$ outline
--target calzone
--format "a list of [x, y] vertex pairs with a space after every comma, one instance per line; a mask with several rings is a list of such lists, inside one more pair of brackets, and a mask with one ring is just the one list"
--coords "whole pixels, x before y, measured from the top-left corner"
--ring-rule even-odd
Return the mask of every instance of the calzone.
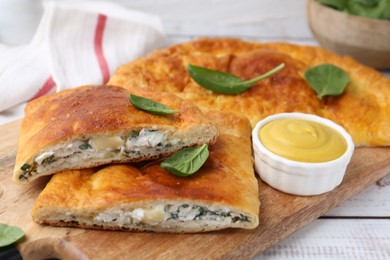
[[64, 170], [86, 168], [114, 162], [133, 162], [154, 159], [171, 154], [185, 147], [214, 142], [218, 134], [218, 130], [210, 120], [202, 114], [196, 106], [184, 101], [172, 94], [140, 89], [135, 90], [131, 93], [160, 103], [179, 112], [175, 114], [165, 115], [151, 114], [135, 107], [128, 99], [129, 91], [115, 86], [84, 86], [50, 95], [34, 100], [27, 105], [20, 130], [19, 145], [14, 172], [14, 181], [19, 182], [27, 182], [40, 176], [47, 175]]
[[215, 143], [209, 146], [209, 157], [199, 171], [188, 177], [178, 177], [167, 172], [160, 167], [160, 161], [134, 164], [117, 164], [88, 169], [63, 171], [54, 175], [37, 199], [32, 211], [32, 218], [36, 223], [58, 226], [72, 226], [84, 228], [116, 230], [137, 230], [159, 232], [198, 232], [215, 230], [227, 228], [238, 228], [253, 229], [258, 225], [259, 205], [258, 183], [254, 173], [251, 152], [251, 127], [249, 121], [245, 118], [221, 112], [207, 114], [219, 127], [220, 134]]

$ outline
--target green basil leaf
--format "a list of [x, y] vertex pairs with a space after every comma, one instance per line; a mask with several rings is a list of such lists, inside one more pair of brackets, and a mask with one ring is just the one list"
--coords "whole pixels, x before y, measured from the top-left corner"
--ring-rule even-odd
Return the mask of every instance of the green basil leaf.
[[14, 226], [9, 226], [5, 224], [1, 224], [0, 222], [0, 247], [8, 246], [22, 238], [24, 236], [24, 232], [19, 228]]
[[281, 64], [266, 73], [248, 81], [244, 81], [237, 77], [229, 73], [205, 68], [189, 64], [187, 69], [189, 73], [193, 80], [201, 86], [211, 90], [218, 93], [227, 94], [238, 94], [243, 92], [247, 90], [252, 85], [263, 79], [264, 79], [272, 75], [284, 67], [284, 64]]
[[178, 110], [174, 110], [164, 105], [153, 100], [138, 96], [131, 94], [130, 93], [129, 98], [130, 102], [137, 108], [144, 111], [154, 114], [163, 115], [178, 113], [179, 112]]
[[346, 9], [347, 9], [348, 4], [348, 0], [320, 0], [318, 1], [322, 4], [336, 9], [342, 11]]
[[202, 86], [215, 92], [230, 94], [240, 93], [241, 92], [246, 91], [247, 87], [235, 88], [235, 85], [244, 82], [240, 78], [225, 72], [214, 70], [209, 69], [189, 64], [187, 69], [190, 75], [195, 82]]
[[209, 155], [208, 146], [209, 145], [205, 144], [199, 147], [194, 147], [183, 149], [177, 152], [161, 163], [160, 166], [167, 171], [177, 176], [185, 177], [193, 174], [198, 171], [205, 162]]
[[304, 77], [309, 84], [315, 91], [317, 93], [317, 97], [321, 100], [323, 96], [330, 95], [340, 95], [344, 90], [346, 86], [349, 82], [350, 78], [346, 72], [340, 68], [336, 66], [329, 64], [322, 64], [311, 68], [305, 71]]

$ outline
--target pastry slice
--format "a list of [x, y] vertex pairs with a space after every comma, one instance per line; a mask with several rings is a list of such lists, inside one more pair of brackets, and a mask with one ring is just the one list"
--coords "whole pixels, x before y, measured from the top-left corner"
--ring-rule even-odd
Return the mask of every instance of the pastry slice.
[[123, 88], [112, 86], [84, 86], [40, 98], [29, 103], [25, 110], [25, 114], [20, 131], [19, 145], [14, 172], [14, 181], [19, 182], [28, 182], [38, 177], [69, 169], [87, 168], [109, 163], [132, 162], [154, 159], [169, 155], [185, 147], [214, 142], [218, 134], [218, 130], [210, 120], [202, 114], [198, 108], [169, 93], [163, 93], [152, 90], [136, 89], [130, 93], [153, 100], [180, 112], [174, 114], [166, 115], [156, 115], [137, 109], [128, 99], [129, 92]]
[[251, 129], [249, 121], [245, 118], [225, 113], [220, 112], [209, 114], [210, 118], [219, 125], [220, 134], [215, 144], [209, 146], [210, 153], [208, 159], [198, 172], [188, 177], [178, 177], [167, 172], [160, 167], [160, 161], [155, 161], [144, 164], [122, 164], [110, 165], [98, 168], [65, 171], [54, 175], [37, 199], [32, 211], [32, 217], [35, 222], [55, 226], [72, 226], [84, 228], [116, 230], [132, 230], [162, 232], [199, 232], [230, 228], [239, 228], [252, 229], [258, 226], [259, 203], [258, 185], [253, 168], [250, 137]]

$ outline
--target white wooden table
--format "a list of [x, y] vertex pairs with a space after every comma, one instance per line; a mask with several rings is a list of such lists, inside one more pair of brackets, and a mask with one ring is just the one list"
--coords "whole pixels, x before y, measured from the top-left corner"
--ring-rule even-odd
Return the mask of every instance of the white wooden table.
[[[306, 15], [305, 0], [281, 0], [277, 1], [267, 0], [196, 0], [167, 0], [163, 1], [153, 0], [115, 0], [130, 8], [155, 14], [160, 16], [170, 44], [187, 41], [202, 36], [228, 36], [259, 41], [287, 41], [299, 44], [317, 45], [306, 23]], [[256, 257], [256, 259], [390, 259], [390, 174], [370, 187], [320, 218], [282, 241]]]

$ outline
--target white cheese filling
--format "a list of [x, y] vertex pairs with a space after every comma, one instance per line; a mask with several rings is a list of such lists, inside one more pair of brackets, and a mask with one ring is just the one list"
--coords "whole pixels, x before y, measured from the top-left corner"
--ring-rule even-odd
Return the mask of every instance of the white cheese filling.
[[129, 151], [139, 151], [144, 147], [155, 147], [159, 145], [165, 145], [167, 138], [167, 131], [163, 132], [155, 130], [152, 130], [142, 129], [137, 137], [133, 137], [128, 139], [126, 143], [126, 150]]
[[20, 168], [23, 172], [18, 179], [27, 179], [34, 175], [60, 168], [64, 168], [68, 169], [83, 166], [85, 161], [98, 162], [103, 160], [110, 161], [115, 160], [119, 161], [128, 158], [137, 158], [140, 156], [158, 156], [165, 151], [169, 152], [175, 150], [179, 146], [189, 141], [185, 139], [172, 138], [168, 139], [168, 131], [161, 131], [153, 129], [141, 129], [140, 133], [133, 130], [130, 136], [108, 136], [94, 137], [83, 139], [75, 140], [67, 144], [59, 144], [51, 148], [51, 150], [42, 152], [35, 157], [34, 162], [27, 162]]
[[118, 210], [100, 213], [94, 217], [94, 221], [108, 223], [114, 223], [119, 226], [126, 226], [136, 224], [145, 224], [154, 226], [165, 222], [169, 223], [178, 222], [206, 221], [219, 222], [227, 224], [245, 221], [249, 221], [247, 216], [232, 212], [227, 208], [210, 209], [201, 206], [184, 204], [182, 205], [169, 205], [165, 206], [160, 204], [153, 207], [143, 208], [136, 208], [132, 210]]
[[[162, 132], [162, 131], [147, 129], [142, 129], [137, 136], [126, 138], [126, 140], [119, 136], [112, 136], [94, 137], [87, 140], [77, 140], [65, 146], [61, 145], [55, 149], [39, 154], [34, 161], [38, 166], [55, 162], [59, 163], [58, 160], [65, 159], [72, 162], [72, 156], [78, 154], [80, 158], [76, 159], [86, 160], [92, 157], [101, 158], [112, 157], [112, 151], [116, 151], [120, 155], [125, 155], [131, 152], [148, 152], [147, 149], [159, 146], [162, 148], [169, 145], [174, 146], [179, 143], [179, 139], [174, 139], [168, 140], [168, 135], [167, 131]], [[52, 161], [44, 160], [52, 156], [53, 156]]]
[[99, 213], [95, 218], [95, 220], [107, 223], [114, 222], [114, 221], [118, 223], [118, 225], [123, 226], [130, 223], [140, 223], [138, 222], [146, 223], [152, 225], [156, 225], [164, 221], [165, 221], [165, 210], [163, 205], [158, 205], [152, 208], [136, 208], [131, 211], [127, 211], [119, 210], [113, 213]]

